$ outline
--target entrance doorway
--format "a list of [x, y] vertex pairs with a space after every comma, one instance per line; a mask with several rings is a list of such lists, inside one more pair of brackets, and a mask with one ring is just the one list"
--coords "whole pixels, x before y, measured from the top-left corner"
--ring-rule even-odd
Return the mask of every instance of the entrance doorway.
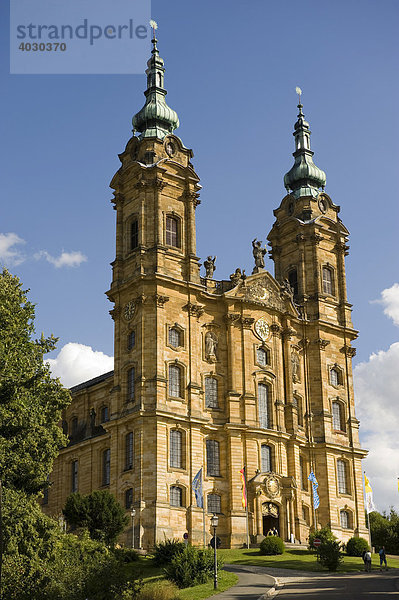
[[262, 513], [263, 531], [263, 535], [267, 536], [270, 531], [277, 530], [279, 537], [281, 534], [280, 530], [279, 517], [279, 507], [272, 503], [267, 502], [262, 504]]

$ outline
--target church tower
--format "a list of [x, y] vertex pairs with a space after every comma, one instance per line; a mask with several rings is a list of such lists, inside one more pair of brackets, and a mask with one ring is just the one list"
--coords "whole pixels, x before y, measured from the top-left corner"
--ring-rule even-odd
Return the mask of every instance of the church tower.
[[[187, 538], [196, 546], [210, 543], [210, 516], [219, 514], [218, 534], [224, 547], [241, 547], [249, 542], [256, 544], [274, 527], [284, 540], [305, 543], [312, 527], [329, 524], [343, 542], [354, 535], [366, 536], [362, 490], [361, 458], [366, 454], [360, 447], [354, 408], [351, 361], [356, 334], [351, 321], [351, 305], [347, 302], [345, 267], [348, 233], [338, 216], [339, 209], [324, 191], [326, 176], [313, 162], [309, 129], [300, 104], [295, 130], [295, 163], [284, 179], [288, 193], [274, 212], [276, 219], [268, 237], [275, 268], [275, 277], [265, 267], [266, 248], [256, 239], [251, 242], [255, 266], [247, 278], [238, 267], [226, 280], [213, 279], [216, 257], [207, 256], [203, 277], [196, 251], [195, 211], [199, 203], [200, 182], [191, 162], [193, 154], [174, 133], [179, 124], [177, 114], [165, 103], [164, 66], [155, 37], [148, 65], [144, 107], [133, 117], [133, 134], [120, 156], [121, 166], [111, 181], [116, 219], [116, 249], [108, 298], [113, 304], [115, 370], [72, 388], [73, 402], [64, 415], [64, 427], [70, 441], [55, 463], [45, 510], [58, 515], [71, 491], [86, 494], [95, 489], [109, 489], [130, 514], [133, 509], [134, 529], [126, 530], [123, 542], [147, 549], [165, 538]], [[314, 511], [312, 490], [308, 478], [312, 470], [319, 482], [320, 506]], [[202, 482], [203, 501], [198, 502], [191, 484], [197, 473]], [[246, 495], [243, 491], [242, 475], [245, 471]]]

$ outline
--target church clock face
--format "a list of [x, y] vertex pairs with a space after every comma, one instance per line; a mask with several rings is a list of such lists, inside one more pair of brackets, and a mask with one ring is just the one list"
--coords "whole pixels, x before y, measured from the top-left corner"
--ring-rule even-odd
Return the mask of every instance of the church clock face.
[[254, 327], [256, 335], [262, 340], [265, 341], [269, 338], [270, 334], [270, 328], [266, 320], [262, 317], [261, 318], [257, 320]]
[[129, 301], [124, 308], [123, 315], [124, 313], [124, 318], [128, 321], [132, 319], [134, 315], [135, 309], [135, 304], [133, 301]]

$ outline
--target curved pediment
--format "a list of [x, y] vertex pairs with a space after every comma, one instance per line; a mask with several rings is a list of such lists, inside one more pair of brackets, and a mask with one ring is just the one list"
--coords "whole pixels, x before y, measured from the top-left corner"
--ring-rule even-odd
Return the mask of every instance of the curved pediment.
[[238, 299], [244, 302], [252, 303], [275, 309], [280, 312], [284, 312], [288, 311], [297, 316], [297, 312], [292, 301], [292, 297], [277, 281], [267, 270], [249, 276], [244, 280], [240, 280], [237, 286], [225, 293], [225, 297], [231, 299]]

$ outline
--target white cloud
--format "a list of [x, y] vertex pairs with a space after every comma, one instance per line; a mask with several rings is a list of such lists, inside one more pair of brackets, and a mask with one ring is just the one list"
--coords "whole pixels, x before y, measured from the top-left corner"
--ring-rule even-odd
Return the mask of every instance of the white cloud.
[[367, 362], [362, 362], [355, 367], [354, 374], [356, 409], [357, 416], [361, 423], [360, 434], [362, 446], [369, 450], [369, 455], [363, 463], [363, 468], [366, 472], [372, 486], [377, 510], [382, 511], [392, 505], [399, 509], [399, 497], [397, 483], [399, 471], [399, 342], [394, 342], [387, 351], [380, 351], [376, 354], [372, 354]]
[[15, 246], [19, 244], [25, 244], [25, 240], [21, 238], [15, 233], [0, 233], [0, 259], [3, 263], [11, 266], [15, 266], [23, 262], [25, 258], [18, 247], [16, 250]]
[[381, 299], [374, 301], [381, 304], [384, 306], [384, 314], [385, 314], [392, 319], [395, 325], [399, 326], [399, 283], [394, 283], [392, 287], [385, 289], [381, 292]]
[[87, 257], [80, 251], [62, 252], [59, 257], [54, 257], [44, 250], [42, 250], [34, 255], [35, 259], [45, 258], [49, 263], [53, 264], [56, 268], [67, 267], [75, 267], [80, 266], [81, 263], [87, 261]]
[[49, 359], [46, 361], [50, 366], [53, 377], [59, 377], [62, 383], [67, 387], [71, 387], [110, 371], [114, 369], [114, 361], [113, 357], [107, 355], [102, 352], [93, 350], [91, 347], [82, 344], [70, 342], [63, 346], [58, 355], [55, 359]]

